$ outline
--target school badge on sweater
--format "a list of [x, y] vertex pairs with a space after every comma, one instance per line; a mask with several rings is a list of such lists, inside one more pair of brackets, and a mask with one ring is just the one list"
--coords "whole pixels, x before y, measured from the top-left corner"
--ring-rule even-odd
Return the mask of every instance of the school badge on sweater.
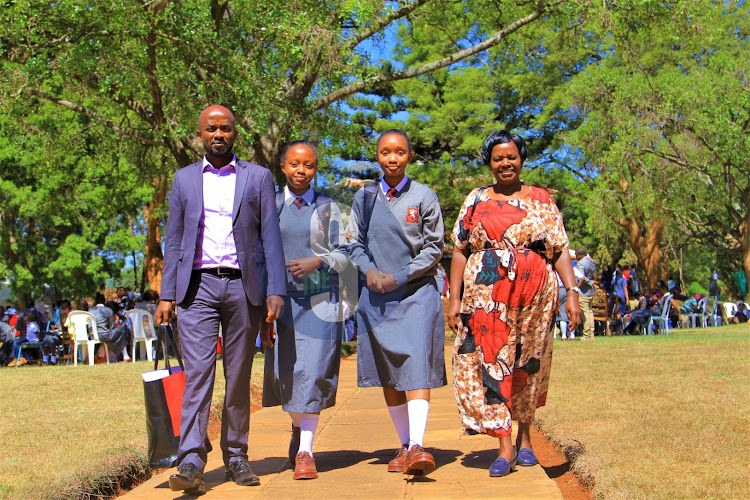
[[407, 210], [406, 219], [406, 223], [418, 223], [419, 221], [419, 210], [416, 206], [412, 208], [408, 208]]

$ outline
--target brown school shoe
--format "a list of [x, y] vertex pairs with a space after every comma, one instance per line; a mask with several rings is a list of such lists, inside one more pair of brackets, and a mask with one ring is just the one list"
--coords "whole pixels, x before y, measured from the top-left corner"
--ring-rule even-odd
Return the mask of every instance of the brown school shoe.
[[406, 453], [405, 462], [403, 473], [418, 476], [425, 475], [435, 470], [436, 466], [433, 456], [421, 447], [423, 446], [415, 445]]
[[314, 479], [318, 477], [317, 471], [314, 459], [308, 452], [304, 451], [298, 453], [295, 458], [295, 466], [293, 479], [297, 480], [302, 479]]
[[403, 472], [405, 463], [405, 458], [407, 454], [408, 449], [408, 445], [402, 445], [402, 447], [397, 451], [396, 455], [388, 464], [388, 472]]

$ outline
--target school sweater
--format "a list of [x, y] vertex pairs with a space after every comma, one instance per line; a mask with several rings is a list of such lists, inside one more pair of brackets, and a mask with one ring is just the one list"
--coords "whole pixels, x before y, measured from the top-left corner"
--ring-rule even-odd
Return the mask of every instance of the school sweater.
[[341, 220], [340, 213], [335, 203], [331, 202], [328, 212], [330, 216], [329, 220], [328, 241], [323, 227], [324, 222], [319, 218], [317, 206], [314, 202], [299, 209], [293, 203], [293, 199], [285, 199], [283, 208], [279, 216], [279, 220], [282, 236], [285, 263], [304, 257], [319, 256], [322, 260], [320, 269], [302, 278], [296, 278], [287, 268], [287, 292], [314, 292], [319, 289], [338, 285], [338, 279], [335, 274], [328, 276], [329, 268], [336, 272], [340, 272], [345, 268], [347, 261], [347, 255], [333, 246], [339, 241]]
[[377, 197], [366, 234], [360, 234], [356, 222], [363, 219], [365, 194], [361, 188], [355, 195], [353, 207], [353, 221], [354, 240], [349, 246], [350, 257], [363, 275], [374, 268], [383, 273], [392, 274], [399, 287], [423, 277], [437, 275], [436, 265], [442, 256], [444, 228], [438, 197], [430, 188], [410, 179], [405, 187], [391, 200], [387, 200], [381, 189], [377, 189]]

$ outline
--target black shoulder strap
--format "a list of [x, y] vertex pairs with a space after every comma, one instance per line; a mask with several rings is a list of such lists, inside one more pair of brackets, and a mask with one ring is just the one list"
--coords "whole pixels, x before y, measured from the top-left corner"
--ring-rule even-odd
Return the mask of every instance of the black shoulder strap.
[[488, 188], [485, 186], [479, 188], [479, 190], [475, 198], [474, 202], [472, 206], [472, 211], [470, 216], [469, 219], [470, 223], [473, 219], [474, 213], [476, 209], [476, 207], [480, 200], [482, 193]]
[[283, 189], [277, 191], [275, 201], [276, 199], [277, 215], [281, 215], [280, 214], [283, 208], [284, 204], [285, 193]]
[[377, 198], [378, 182], [366, 183], [363, 188], [364, 192], [364, 199], [361, 228], [366, 232], [369, 227], [370, 222]]

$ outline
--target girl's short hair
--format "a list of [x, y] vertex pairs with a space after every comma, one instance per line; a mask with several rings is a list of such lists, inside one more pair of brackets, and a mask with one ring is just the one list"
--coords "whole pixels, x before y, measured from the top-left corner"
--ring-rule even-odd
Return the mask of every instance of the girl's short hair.
[[411, 141], [406, 132], [400, 129], [389, 129], [380, 134], [377, 143], [377, 147], [379, 150], [379, 145], [382, 140], [385, 136], [394, 134], [404, 137], [407, 143], [409, 153], [413, 152], [412, 151], [412, 146]]
[[281, 162], [284, 163], [288, 152], [291, 148], [296, 146], [301, 145], [305, 146], [311, 149], [314, 154], [316, 158], [316, 163], [318, 159], [318, 152], [316, 147], [310, 142], [306, 140], [296, 140], [287, 144], [287, 145], [283, 151], [281, 157]]

